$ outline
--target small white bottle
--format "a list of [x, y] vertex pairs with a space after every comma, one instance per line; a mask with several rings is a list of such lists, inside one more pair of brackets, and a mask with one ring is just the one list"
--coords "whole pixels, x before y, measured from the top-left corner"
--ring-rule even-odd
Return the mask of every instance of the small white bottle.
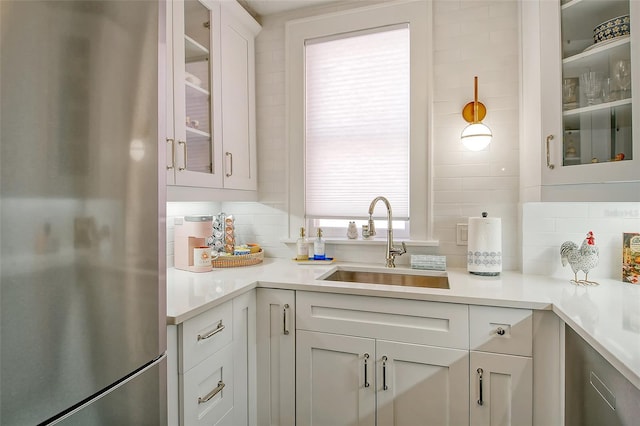
[[316, 260], [324, 260], [326, 259], [325, 250], [325, 243], [323, 239], [322, 238], [322, 232], [321, 228], [318, 228], [317, 233], [317, 237], [314, 241], [314, 254], [313, 259]]
[[304, 227], [300, 227], [300, 235], [297, 241], [296, 246], [297, 250], [296, 253], [296, 260], [308, 260], [308, 251], [309, 251], [307, 238], [306, 240], [305, 235], [305, 231]]

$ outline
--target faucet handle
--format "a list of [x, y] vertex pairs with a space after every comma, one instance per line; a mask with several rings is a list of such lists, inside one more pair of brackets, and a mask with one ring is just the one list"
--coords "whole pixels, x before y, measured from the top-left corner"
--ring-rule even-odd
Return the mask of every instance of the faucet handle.
[[402, 248], [402, 249], [400, 253], [398, 254], [400, 255], [405, 254], [407, 252], [405, 242], [403, 241], [401, 242]]
[[401, 242], [402, 248], [400, 249], [393, 247], [391, 247], [391, 254], [396, 255], [401, 255], [406, 253], [406, 247], [405, 242]]

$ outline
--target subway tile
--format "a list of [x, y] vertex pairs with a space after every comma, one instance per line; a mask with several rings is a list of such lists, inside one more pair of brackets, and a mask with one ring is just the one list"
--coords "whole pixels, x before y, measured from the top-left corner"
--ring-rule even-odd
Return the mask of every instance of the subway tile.
[[434, 216], [452, 216], [459, 217], [463, 216], [462, 210], [459, 205], [453, 205], [449, 203], [442, 203], [434, 202], [433, 208]]
[[556, 223], [557, 229], [564, 233], [581, 233], [585, 235], [592, 229], [592, 225], [586, 217], [582, 218], [557, 218]]
[[518, 2], [509, 0], [503, 0], [499, 1], [494, 1], [489, 4], [489, 16], [494, 19], [495, 22], [506, 22], [514, 26], [518, 26], [518, 20], [513, 18], [518, 15]]
[[517, 189], [519, 184], [519, 179], [516, 177], [477, 177], [475, 178], [463, 178], [462, 185], [463, 190], [467, 191], [472, 190], [480, 191], [485, 190], [510, 190]]
[[530, 234], [535, 233], [544, 232], [551, 233], [556, 231], [556, 220], [553, 218], [538, 218], [540, 219], [527, 221], [527, 223], [522, 225], [523, 227], [523, 234], [526, 236]]
[[[434, 153], [433, 165], [457, 165], [462, 163], [462, 152], [452, 151], [442, 151], [438, 150], [438, 151]], [[454, 139], [453, 141], [445, 141], [441, 144], [448, 145], [454, 143], [460, 143]]]
[[463, 165], [484, 164], [488, 164], [491, 158], [489, 150], [475, 151], [470, 151], [465, 149], [462, 151], [462, 155], [459, 164]]
[[438, 0], [433, 2], [433, 12], [435, 16], [439, 17], [444, 14], [456, 14], [460, 9], [460, 0]]
[[481, 165], [434, 165], [434, 176], [439, 177], [464, 177], [487, 176], [490, 172], [490, 165]]
[[446, 190], [453, 191], [462, 191], [462, 184], [463, 178], [433, 178], [433, 191], [442, 191]]
[[640, 202], [625, 202], [613, 203], [601, 202], [599, 203], [590, 203], [588, 207], [590, 217], [596, 218], [596, 217], [612, 219], [612, 220], [628, 218], [640, 218]]
[[491, 167], [491, 176], [506, 176], [519, 177], [519, 163], [512, 161], [504, 161], [502, 162], [492, 162]]
[[445, 64], [460, 63], [463, 58], [461, 48], [456, 49], [440, 50], [434, 49], [433, 54], [433, 59], [435, 64]]

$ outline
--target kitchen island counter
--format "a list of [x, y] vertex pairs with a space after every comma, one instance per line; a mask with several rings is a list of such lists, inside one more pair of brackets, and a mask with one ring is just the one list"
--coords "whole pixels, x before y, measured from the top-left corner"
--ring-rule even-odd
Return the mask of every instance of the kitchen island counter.
[[[171, 268], [167, 272], [167, 324], [178, 324], [256, 287], [362, 295], [490, 306], [551, 310], [588, 342], [632, 383], [640, 389], [640, 287], [609, 279], [599, 279], [600, 285], [585, 287], [573, 285], [569, 280], [507, 271], [496, 277], [486, 277], [469, 274], [465, 269], [448, 269], [450, 289], [425, 288], [326, 281], [319, 279], [337, 268], [362, 268], [384, 271], [379, 265], [344, 263], [339, 262], [327, 265], [298, 265], [292, 260], [267, 258], [262, 264], [247, 267], [218, 269], [205, 273], [192, 273]], [[421, 273], [406, 267], [397, 267], [396, 272], [406, 271]]]

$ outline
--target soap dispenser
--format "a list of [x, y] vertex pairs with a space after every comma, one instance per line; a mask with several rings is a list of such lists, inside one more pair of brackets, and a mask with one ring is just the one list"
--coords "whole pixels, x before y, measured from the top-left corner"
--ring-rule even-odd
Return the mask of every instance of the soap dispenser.
[[325, 250], [325, 243], [323, 239], [322, 238], [322, 232], [321, 228], [318, 228], [317, 233], [317, 237], [314, 241], [314, 254], [313, 259], [316, 260], [324, 260], [326, 259]]
[[304, 227], [300, 227], [300, 235], [297, 241], [296, 246], [297, 249], [296, 260], [308, 260], [309, 249], [308, 248], [308, 242], [305, 236], [305, 231]]

